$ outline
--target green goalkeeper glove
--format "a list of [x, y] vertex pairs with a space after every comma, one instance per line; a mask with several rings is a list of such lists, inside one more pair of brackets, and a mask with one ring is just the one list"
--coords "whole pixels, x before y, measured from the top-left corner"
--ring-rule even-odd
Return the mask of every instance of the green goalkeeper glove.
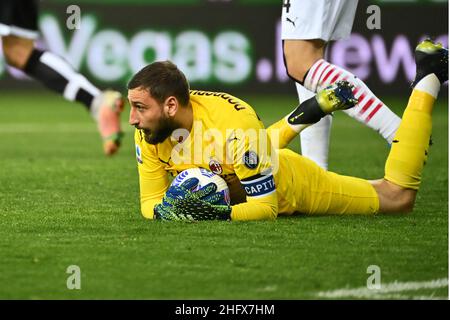
[[223, 197], [214, 191], [218, 190], [215, 184], [211, 183], [207, 185], [195, 192], [189, 191], [198, 185], [198, 179], [192, 178], [182, 183], [180, 186], [171, 186], [167, 191], [163, 199], [162, 203], [155, 206], [154, 211], [155, 219], [174, 221], [189, 221], [212, 220], [226, 220], [230, 219], [231, 211], [231, 207], [226, 205], [215, 205]]
[[231, 214], [232, 208], [228, 205], [216, 205], [207, 201], [198, 198], [194, 192], [192, 196], [182, 200], [178, 202], [174, 205], [173, 210], [176, 216], [181, 217], [185, 220], [190, 221], [217, 220], [231, 220]]

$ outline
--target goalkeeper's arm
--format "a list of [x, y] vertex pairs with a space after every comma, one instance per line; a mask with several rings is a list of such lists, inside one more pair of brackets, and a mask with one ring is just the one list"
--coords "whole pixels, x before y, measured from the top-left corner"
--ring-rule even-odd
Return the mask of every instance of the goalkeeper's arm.
[[247, 202], [238, 204], [232, 206], [231, 219], [234, 220], [240, 220], [244, 221], [249, 220], [273, 220], [277, 218], [278, 212], [278, 199], [275, 191], [273, 193], [265, 196], [257, 197], [251, 197], [247, 196]]
[[141, 167], [140, 166], [139, 170], [140, 196], [141, 212], [144, 217], [148, 219], [154, 219], [154, 207], [162, 202], [164, 195], [168, 188], [169, 184], [167, 174], [164, 170], [156, 170], [153, 172], [148, 171], [144, 172], [145, 168]]
[[145, 219], [154, 219], [154, 207], [159, 204], [161, 203], [162, 199], [163, 198], [159, 199], [149, 199], [145, 201], [141, 201], [141, 212]]
[[154, 207], [162, 201], [165, 193], [169, 187], [169, 182], [168, 175], [161, 164], [156, 152], [155, 146], [146, 144], [140, 134], [140, 130], [136, 130], [135, 135], [136, 153], [139, 177], [140, 195], [141, 212], [144, 217], [148, 219], [154, 219]]
[[271, 170], [267, 175], [258, 174], [248, 178], [242, 179], [240, 181], [246, 193], [246, 202], [235, 205], [232, 206], [231, 220], [275, 220], [278, 214], [278, 199], [273, 175], [272, 175]]

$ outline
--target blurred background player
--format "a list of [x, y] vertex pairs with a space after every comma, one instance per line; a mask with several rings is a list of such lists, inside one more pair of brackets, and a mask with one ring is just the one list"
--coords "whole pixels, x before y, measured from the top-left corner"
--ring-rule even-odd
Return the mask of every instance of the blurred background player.
[[[344, 38], [350, 36], [358, 0], [284, 0], [282, 10], [282, 20], [281, 24], [284, 56], [287, 73], [295, 82], [300, 103], [312, 97], [316, 93], [324, 88], [341, 80], [348, 80], [355, 88], [353, 92], [358, 101], [357, 107], [344, 111], [349, 115], [378, 132], [391, 144], [401, 119], [391, 111], [381, 100], [377, 98], [365, 84], [353, 74], [324, 60], [324, 55], [327, 42]], [[301, 132], [301, 150], [303, 155], [313, 160], [320, 166], [327, 169], [329, 144], [332, 115], [327, 115], [317, 123]]]
[[80, 102], [85, 105], [96, 122], [103, 141], [103, 148], [106, 155], [111, 155], [117, 152], [120, 145], [122, 134], [120, 126], [120, 114], [123, 110], [124, 102], [120, 93], [116, 91], [108, 90], [102, 91], [92, 84], [82, 75], [74, 70], [72, 66], [62, 58], [48, 51], [43, 51], [35, 48], [34, 43], [38, 35], [37, 21], [38, 11], [38, 0], [1, 0], [0, 5], [0, 31], [6, 63], [21, 70], [31, 77], [39, 81], [48, 88], [58, 93], [68, 100]]

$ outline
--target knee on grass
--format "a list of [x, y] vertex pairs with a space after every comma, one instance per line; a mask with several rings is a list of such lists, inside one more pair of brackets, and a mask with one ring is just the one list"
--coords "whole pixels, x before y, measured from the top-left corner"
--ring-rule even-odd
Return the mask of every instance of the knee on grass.
[[412, 212], [414, 208], [417, 191], [412, 189], [408, 189], [404, 188], [384, 179], [371, 182], [377, 192], [379, 199], [379, 213], [407, 213]]

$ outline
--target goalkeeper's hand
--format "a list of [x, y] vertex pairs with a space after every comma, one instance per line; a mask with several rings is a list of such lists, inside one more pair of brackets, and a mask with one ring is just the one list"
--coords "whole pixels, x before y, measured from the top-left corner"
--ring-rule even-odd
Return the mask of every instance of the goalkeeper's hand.
[[178, 186], [170, 186], [166, 192], [163, 198], [162, 203], [155, 206], [154, 211], [154, 218], [156, 219], [167, 220], [172, 221], [183, 220], [174, 213], [173, 207], [177, 201], [187, 198], [192, 192], [191, 190], [200, 182], [196, 178], [192, 178], [187, 180]]
[[216, 205], [221, 199], [222, 195], [215, 192], [217, 188], [215, 184], [211, 183], [207, 185], [195, 192], [190, 191], [197, 186], [199, 181], [195, 178], [191, 178], [182, 183], [180, 186], [171, 186], [166, 193], [161, 204], [156, 205], [154, 209], [155, 219], [174, 221], [189, 221], [212, 220], [226, 220], [230, 219], [231, 211], [231, 207], [226, 205]]
[[202, 199], [199, 199], [194, 192], [192, 196], [187, 198], [182, 201], [176, 203], [173, 207], [173, 212], [180, 220], [191, 221], [214, 220], [231, 220], [231, 207], [228, 205], [220, 205], [214, 204]]

